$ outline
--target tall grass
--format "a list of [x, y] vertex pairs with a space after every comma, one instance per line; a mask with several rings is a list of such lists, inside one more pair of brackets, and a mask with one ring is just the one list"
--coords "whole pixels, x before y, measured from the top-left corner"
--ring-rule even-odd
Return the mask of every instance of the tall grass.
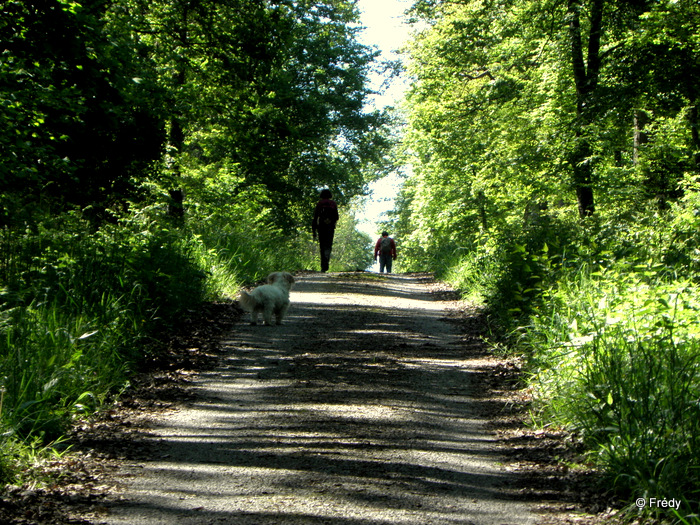
[[36, 303], [2, 312], [2, 339], [0, 346], [3, 396], [2, 421], [6, 430], [17, 436], [31, 436], [39, 434], [47, 440], [54, 440], [60, 436], [69, 417], [73, 414], [92, 410], [98, 406], [106, 394], [126, 379], [124, 374], [127, 364], [118, 351], [129, 339], [123, 337], [131, 331], [127, 325], [132, 322], [120, 305], [120, 301], [106, 296], [98, 307], [102, 311], [93, 317], [44, 303]]
[[301, 243], [285, 237], [280, 231], [242, 220], [232, 222], [221, 216], [202, 217], [193, 213], [184, 227], [172, 227], [161, 207], [153, 206], [135, 210], [97, 228], [78, 213], [47, 218], [29, 227], [0, 230], [0, 243], [5, 249], [0, 260], [0, 477], [0, 481], [11, 481], [21, 460], [18, 451], [29, 450], [19, 443], [44, 445], [60, 438], [73, 417], [93, 412], [127, 385], [130, 376], [150, 350], [149, 338], [173, 324], [183, 312], [207, 300], [231, 299], [243, 283], [257, 280], [275, 268], [295, 269], [303, 267]]
[[538, 405], [537, 420], [565, 427], [580, 436], [588, 448], [587, 458], [599, 467], [609, 481], [604, 489], [614, 489], [636, 515], [635, 498], [674, 498], [683, 502], [678, 513], [646, 507], [645, 513], [671, 523], [700, 523], [700, 300], [698, 255], [700, 248], [700, 195], [694, 192], [663, 215], [647, 212], [594, 220], [584, 224], [554, 217], [542, 228], [526, 228], [492, 236], [453, 265], [448, 277], [468, 295], [484, 297], [513, 350], [527, 356], [528, 372]]
[[614, 487], [626, 498], [681, 498], [685, 515], [697, 512], [700, 492], [700, 345], [697, 318], [700, 311], [700, 296], [696, 287], [688, 282], [667, 283], [658, 273], [659, 267], [640, 265], [627, 271], [579, 272], [573, 280], [564, 283], [550, 296], [546, 310], [531, 317], [532, 323], [525, 335], [525, 342], [531, 346], [535, 385], [542, 405], [543, 416], [579, 433], [589, 447], [591, 458], [607, 472]]
[[188, 301], [199, 301], [205, 274], [195, 265], [186, 245], [172, 231], [158, 227], [154, 221], [131, 220], [97, 230], [77, 216], [48, 219], [28, 232], [5, 232], [5, 245], [14, 244], [19, 264], [11, 265], [10, 270], [21, 267], [23, 272], [7, 275], [0, 305], [0, 386], [3, 390], [2, 423], [6, 435], [24, 439], [39, 435], [48, 440], [58, 438], [72, 414], [96, 409], [107, 396], [126, 382], [130, 368], [143, 354], [143, 343], [150, 330], [178, 313]]

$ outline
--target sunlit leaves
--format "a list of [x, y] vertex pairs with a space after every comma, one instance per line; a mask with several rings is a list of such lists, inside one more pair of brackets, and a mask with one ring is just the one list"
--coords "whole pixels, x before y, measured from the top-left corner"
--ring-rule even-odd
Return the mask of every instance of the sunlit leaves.
[[[518, 227], [531, 201], [546, 202], [560, 210], [572, 209], [584, 185], [592, 189], [599, 212], [634, 208], [646, 197], [663, 200], [678, 197], [677, 185], [684, 172], [698, 169], [700, 142], [698, 137], [697, 82], [700, 71], [697, 60], [698, 6], [692, 2], [605, 2], [599, 54], [591, 42], [591, 18], [596, 2], [573, 2], [568, 12], [564, 2], [521, 0], [471, 0], [460, 2], [417, 2], [412, 13], [424, 23], [409, 49], [407, 70], [415, 81], [407, 98], [408, 120], [405, 148], [416, 178], [406, 219], [421, 228], [422, 243], [427, 250], [434, 231], [434, 244], [441, 244], [443, 235], [463, 238], [479, 235], [478, 224], [469, 218], [486, 213], [492, 227]], [[633, 114], [643, 107], [650, 119], [644, 131], [646, 141], [633, 152]], [[582, 77], [575, 76], [570, 20], [573, 12], [578, 13], [581, 56], [576, 57]], [[450, 220], [450, 212], [465, 207]], [[406, 235], [419, 235], [412, 226]], [[479, 204], [473, 196], [484, 196]]]
[[529, 201], [566, 190], [558, 170], [561, 163], [551, 161], [563, 156], [554, 137], [565, 135], [560, 117], [567, 90], [555, 60], [559, 50], [557, 35], [543, 31], [545, 15], [556, 8], [545, 3], [469, 1], [457, 4], [447, 3], [435, 9], [430, 23], [419, 34], [411, 48], [408, 71], [416, 80], [408, 96], [409, 124], [406, 146], [414, 165], [417, 191], [411, 200], [412, 212], [427, 219], [416, 231], [429, 238], [434, 231], [434, 243], [442, 245], [446, 238], [464, 247], [486, 226], [510, 221], [509, 214], [520, 214]]

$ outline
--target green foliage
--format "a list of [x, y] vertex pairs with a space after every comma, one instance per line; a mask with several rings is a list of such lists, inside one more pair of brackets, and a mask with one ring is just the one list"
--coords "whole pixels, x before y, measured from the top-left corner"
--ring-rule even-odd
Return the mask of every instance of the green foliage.
[[181, 186], [181, 175], [202, 177], [204, 186], [224, 172], [229, 184], [225, 194], [237, 200], [263, 195], [261, 204], [273, 207], [275, 225], [289, 231], [310, 220], [306, 203], [317, 195], [318, 187], [329, 186], [343, 204], [361, 192], [372, 171], [367, 164], [378, 161], [387, 144], [384, 131], [387, 118], [378, 112], [366, 113], [363, 104], [370, 93], [365, 82], [376, 53], [356, 42], [356, 9], [351, 1], [252, 3], [246, 0], [156, 1], [124, 0], [114, 3], [107, 16], [111, 30], [127, 31], [148, 56], [151, 74], [155, 73], [159, 85], [169, 94], [167, 113], [170, 131], [166, 170], [171, 179], [164, 182], [169, 190]]
[[[698, 302], [698, 174], [697, 51], [697, 4], [684, 2], [601, 2], [593, 0], [566, 3], [530, 0], [475, 2], [417, 2], [412, 15], [425, 22], [409, 50], [408, 69], [415, 81], [407, 97], [408, 126], [402, 153], [414, 167], [398, 198], [391, 225], [400, 237], [407, 269], [429, 269], [455, 283], [467, 295], [484, 301], [514, 350], [526, 353], [543, 420], [571, 429], [583, 438], [590, 455], [623, 497], [654, 497], [672, 494], [684, 502], [678, 515], [663, 514], [660, 519], [691, 521], [699, 506], [698, 397], [700, 393], [700, 347], [696, 325]], [[597, 7], [605, 4], [600, 34], [595, 30]]]
[[692, 282], [666, 282], [666, 266], [657, 264], [615, 265], [610, 268], [579, 267], [578, 271], [567, 273], [536, 314], [530, 315], [531, 323], [524, 335], [524, 343], [531, 346], [535, 385], [548, 418], [579, 432], [591, 449], [591, 458], [606, 469], [618, 491], [633, 497], [654, 497], [658, 494], [673, 494], [684, 499], [684, 514], [697, 508], [700, 465], [698, 461], [699, 409], [697, 401], [700, 390], [700, 346], [696, 321], [700, 304], [700, 295]]
[[193, 265], [186, 244], [181, 242], [168, 230], [158, 229], [154, 222], [145, 220], [145, 214], [118, 226], [109, 225], [94, 233], [89, 222], [76, 215], [41, 223], [36, 231], [20, 233], [5, 229], [3, 244], [11, 248], [12, 259], [6, 259], [4, 269], [6, 286], [2, 298], [0, 352], [0, 374], [4, 391], [3, 422], [17, 435], [25, 436], [43, 433], [52, 439], [57, 437], [70, 414], [96, 408], [107, 394], [125, 382], [129, 364], [140, 356], [139, 345], [155, 320], [171, 318], [184, 308], [187, 301], [201, 300], [200, 288], [206, 274]]
[[158, 104], [163, 93], [135, 71], [140, 60], [125, 34], [104, 34], [102, 19], [105, 3], [92, 0], [68, 7], [57, 1], [44, 2], [6, 1], [0, 8], [0, 40], [4, 41], [0, 69], [0, 154], [3, 159], [0, 171], [0, 226], [30, 217], [37, 206], [55, 211], [67, 203], [93, 206], [97, 215], [114, 201], [133, 195], [133, 177], [160, 156], [163, 136]]
[[[415, 80], [407, 96], [408, 126], [403, 148], [407, 161], [413, 165], [413, 174], [403, 191], [397, 224], [402, 232], [402, 243], [415, 251], [418, 265], [422, 256], [430, 258], [447, 243], [471, 250], [480, 236], [517, 233], [534, 207], [544, 205], [550, 210], [567, 210], [584, 199], [587, 189], [606, 213], [636, 207], [648, 197], [665, 202], [679, 197], [678, 185], [687, 170], [698, 170], [697, 95], [690, 85], [696, 86], [700, 70], [696, 66], [697, 39], [687, 38], [697, 24], [696, 6], [689, 2], [621, 3], [620, 9], [604, 12], [602, 39], [603, 52], [582, 57], [586, 89], [572, 73], [576, 60], [569, 24], [572, 15], [561, 2], [521, 1], [417, 3], [413, 14], [428, 18], [409, 50], [408, 71]], [[578, 8], [582, 33], [592, 30], [584, 15], [592, 13], [599, 1], [569, 2]], [[633, 116], [643, 113], [650, 119], [639, 131], [637, 148], [633, 148]], [[648, 67], [648, 57], [660, 67]]]
[[275, 225], [290, 232], [309, 219], [306, 203], [322, 185], [332, 187], [343, 204], [364, 191], [365, 183], [383, 171], [387, 117], [379, 112], [366, 112], [367, 78], [377, 53], [357, 42], [357, 11], [352, 1], [255, 3], [244, 0], [153, 1], [131, 0], [70, 2], [51, 0], [44, 2], [7, 1], [0, 8], [0, 33], [4, 46], [0, 69], [0, 151], [4, 160], [0, 170], [0, 225], [30, 220], [36, 207], [55, 213], [73, 205], [92, 206], [95, 223], [109, 218], [104, 210], [149, 197], [137, 190], [149, 183], [179, 190], [182, 174], [216, 177], [220, 171], [235, 168], [237, 175], [226, 192], [237, 199], [254, 188], [265, 188], [263, 205], [273, 206]]
[[357, 231], [357, 221], [352, 212], [348, 213], [342, 213], [335, 232], [333, 254], [329, 267], [330, 271], [338, 272], [353, 271], [363, 271], [369, 268], [373, 262], [373, 256], [374, 242], [366, 233]]

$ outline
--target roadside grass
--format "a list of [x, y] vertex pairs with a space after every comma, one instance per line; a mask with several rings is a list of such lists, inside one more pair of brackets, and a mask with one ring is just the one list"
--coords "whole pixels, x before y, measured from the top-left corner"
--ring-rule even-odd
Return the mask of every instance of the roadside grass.
[[[624, 272], [597, 272], [593, 275], [579, 274], [577, 280], [563, 284], [548, 298], [546, 310], [532, 316], [521, 343], [530, 347], [532, 378], [539, 404], [540, 418], [567, 428], [581, 437], [589, 450], [588, 458], [605, 471], [611, 486], [631, 505], [625, 510], [635, 516], [639, 509], [632, 503], [638, 498], [676, 499], [683, 502], [678, 514], [685, 519], [696, 520], [700, 495], [700, 355], [697, 320], [700, 307], [700, 298], [696, 286], [686, 282], [666, 283], [655, 279], [654, 267]], [[660, 518], [669, 513], [666, 508], [647, 508], [646, 512]]]
[[[640, 518], [670, 523], [700, 523], [700, 327], [697, 322], [700, 312], [699, 268], [700, 226], [694, 194], [662, 218], [651, 213], [637, 217], [637, 223], [599, 219], [598, 224], [549, 223], [546, 229], [527, 229], [487, 240], [481, 247], [452, 259], [452, 268], [444, 275], [468, 297], [484, 299], [512, 351], [525, 355], [530, 386], [536, 398], [532, 421], [567, 429], [582, 440], [588, 452], [584, 460], [595, 465], [606, 475], [607, 485], [600, 490], [613, 491], [627, 505], [622, 514], [631, 520]], [[637, 498], [681, 501], [678, 511], [662, 507], [636, 507]]]
[[[0, 421], [0, 483], [20, 483], [29, 464], [66, 448], [61, 436], [75, 419], [85, 417], [108, 405], [129, 387], [129, 379], [153, 349], [152, 340], [205, 301], [233, 301], [242, 285], [259, 281], [274, 270], [308, 270], [318, 263], [317, 249], [309, 233], [288, 234], [266, 221], [269, 210], [254, 210], [246, 200], [244, 206], [216, 206], [217, 202], [191, 207], [184, 225], [168, 218], [163, 205], [144, 206], [112, 217], [97, 226], [79, 212], [50, 216], [24, 228], [0, 229]], [[349, 221], [337, 244], [340, 265], [343, 269], [361, 267], [371, 255], [359, 233], [353, 233], [354, 223]]]

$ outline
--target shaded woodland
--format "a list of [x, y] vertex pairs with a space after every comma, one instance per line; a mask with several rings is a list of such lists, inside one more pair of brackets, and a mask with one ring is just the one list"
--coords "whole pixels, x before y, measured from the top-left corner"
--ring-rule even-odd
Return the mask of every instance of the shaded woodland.
[[637, 516], [636, 497], [683, 498], [679, 512], [646, 508], [648, 515], [681, 523], [698, 521], [700, 478], [700, 349], [698, 341], [700, 217], [700, 116], [700, 6], [696, 1], [594, 0], [420, 0], [409, 11], [419, 30], [408, 48], [405, 67], [412, 81], [405, 105], [406, 130], [400, 153], [410, 168], [389, 225], [398, 234], [404, 271], [429, 267], [473, 298], [486, 301], [501, 342], [525, 358], [536, 424], [568, 429], [586, 448], [586, 459], [607, 475], [605, 488], [629, 503], [629, 516]]
[[3, 0], [0, 4], [0, 372], [1, 398], [0, 481], [20, 484], [22, 468], [45, 446], [55, 446], [72, 420], [95, 412], [116, 397], [150, 351], [147, 343], [202, 302], [227, 300], [272, 270], [316, 269], [318, 261], [309, 226], [320, 188], [330, 187], [341, 208], [334, 272], [368, 267], [373, 239], [359, 232], [353, 210], [370, 183], [395, 170], [406, 174], [395, 207], [384, 225], [398, 241], [400, 271], [429, 271], [450, 282], [469, 299], [483, 302], [493, 322], [492, 342], [524, 358], [534, 424], [565, 429], [586, 451], [581, 461], [607, 475], [606, 487], [637, 517], [636, 497], [682, 499], [679, 510], [645, 508], [644, 518], [697, 523], [700, 501], [700, 293], [700, 4], [695, 0], [416, 0], [406, 14], [416, 28], [399, 66], [412, 83], [403, 102], [391, 111], [368, 109], [370, 73], [387, 70], [376, 49], [359, 44], [359, 12], [354, 0]]

